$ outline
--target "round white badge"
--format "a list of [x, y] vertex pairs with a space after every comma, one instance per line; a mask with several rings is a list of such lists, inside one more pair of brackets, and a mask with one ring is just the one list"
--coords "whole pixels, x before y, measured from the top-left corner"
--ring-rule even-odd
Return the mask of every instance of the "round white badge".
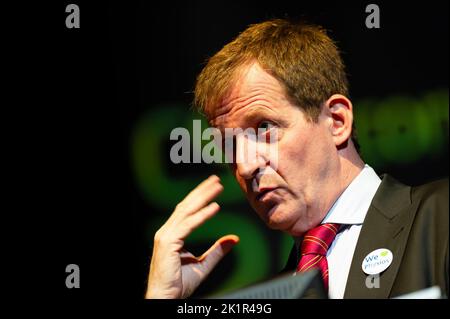
[[379, 249], [375, 250], [368, 254], [364, 259], [362, 263], [362, 269], [366, 274], [371, 275], [379, 274], [388, 268], [391, 264], [393, 260], [393, 256], [392, 252], [388, 249], [384, 248]]

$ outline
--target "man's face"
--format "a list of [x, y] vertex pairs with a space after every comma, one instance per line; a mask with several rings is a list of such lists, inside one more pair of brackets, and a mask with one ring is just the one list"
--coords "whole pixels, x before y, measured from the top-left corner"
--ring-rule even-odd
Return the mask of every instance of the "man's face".
[[[288, 100], [279, 82], [255, 63], [244, 72], [230, 93], [210, 118], [210, 124], [222, 131], [223, 137], [225, 128], [255, 129], [266, 128], [269, 135], [276, 130], [278, 153], [278, 160], [272, 158], [276, 152], [257, 151], [257, 160], [233, 164], [232, 168], [235, 176], [251, 205], [262, 219], [270, 228], [282, 230], [294, 236], [300, 236], [306, 231], [319, 224], [330, 207], [330, 199], [336, 195], [335, 174], [338, 169], [339, 162], [330, 130], [333, 120], [322, 111], [318, 123], [309, 122], [303, 111]], [[236, 136], [236, 143], [254, 143], [242, 136]], [[240, 147], [236, 147], [236, 157], [239, 158]]]

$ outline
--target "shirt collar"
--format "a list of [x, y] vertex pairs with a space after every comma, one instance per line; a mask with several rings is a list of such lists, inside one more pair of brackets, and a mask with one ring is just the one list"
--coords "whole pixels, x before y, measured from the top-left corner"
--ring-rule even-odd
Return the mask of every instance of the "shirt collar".
[[348, 186], [335, 202], [321, 223], [356, 224], [362, 224], [369, 207], [376, 192], [381, 182], [381, 180], [375, 172], [369, 165], [365, 164], [364, 168], [361, 171]]

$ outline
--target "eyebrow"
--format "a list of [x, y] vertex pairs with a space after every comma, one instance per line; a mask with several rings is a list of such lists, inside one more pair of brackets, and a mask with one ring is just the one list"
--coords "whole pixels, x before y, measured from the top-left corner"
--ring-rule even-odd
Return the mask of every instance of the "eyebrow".
[[[256, 105], [251, 107], [245, 112], [240, 117], [238, 123], [238, 127], [242, 127], [242, 124], [252, 122], [256, 119], [260, 117], [268, 116], [271, 114], [272, 116], [279, 115], [279, 114], [272, 110], [266, 107], [260, 105]], [[214, 127], [221, 127], [220, 129], [224, 128], [228, 128], [228, 126], [222, 126], [221, 123], [217, 123]], [[219, 121], [219, 122], [223, 122], [223, 120]]]
[[254, 121], [256, 118], [264, 116], [268, 116], [269, 114], [273, 115], [276, 113], [266, 107], [258, 106], [256, 106], [251, 108], [248, 112], [245, 112], [241, 119], [244, 123]]

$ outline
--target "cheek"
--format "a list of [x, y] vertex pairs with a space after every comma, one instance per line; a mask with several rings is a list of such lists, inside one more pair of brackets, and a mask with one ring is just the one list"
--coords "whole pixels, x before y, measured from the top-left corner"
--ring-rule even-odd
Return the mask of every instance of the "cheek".
[[236, 168], [234, 166], [233, 168], [233, 174], [240, 187], [245, 194], [247, 194], [247, 187], [246, 182], [238, 173]]
[[316, 175], [327, 156], [329, 148], [328, 142], [326, 138], [320, 130], [313, 130], [311, 131], [293, 135], [279, 143], [279, 160], [278, 167], [280, 173], [289, 184], [296, 184], [310, 180], [312, 176]]
[[286, 174], [296, 170], [304, 166], [305, 162], [308, 152], [308, 145], [303, 141], [301, 137], [294, 137], [287, 141], [280, 142], [278, 155], [279, 159], [279, 168], [282, 173]]

